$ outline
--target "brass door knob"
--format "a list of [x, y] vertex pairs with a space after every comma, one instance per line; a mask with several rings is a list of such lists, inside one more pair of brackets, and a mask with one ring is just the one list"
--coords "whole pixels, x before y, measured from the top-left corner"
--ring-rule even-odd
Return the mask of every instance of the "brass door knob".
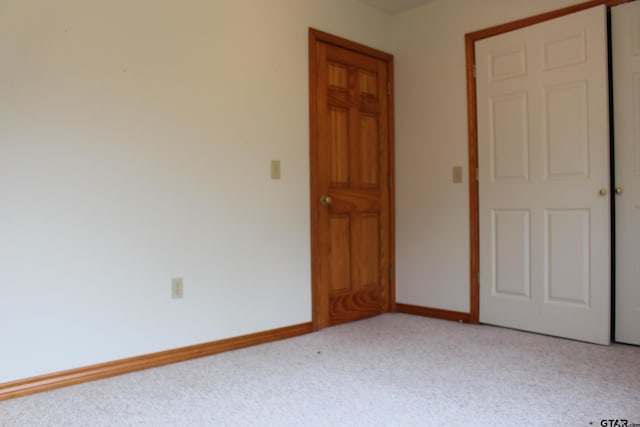
[[617, 195], [621, 195], [623, 193], [623, 189], [621, 187], [617, 187], [615, 190], [615, 194]]
[[599, 193], [600, 196], [605, 196], [607, 194], [607, 190], [605, 188], [601, 188], [603, 189], [600, 189], [598, 193]]
[[332, 199], [331, 197], [326, 195], [322, 195], [320, 198], [320, 202], [323, 206], [327, 206], [331, 204], [332, 203]]

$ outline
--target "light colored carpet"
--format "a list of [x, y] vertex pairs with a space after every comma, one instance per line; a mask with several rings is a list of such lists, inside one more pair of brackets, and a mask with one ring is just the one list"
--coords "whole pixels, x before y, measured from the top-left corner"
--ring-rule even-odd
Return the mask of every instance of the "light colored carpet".
[[309, 335], [16, 399], [0, 402], [0, 426], [433, 426], [437, 425], [510, 426], [600, 426], [603, 419], [625, 419], [640, 424], [640, 347], [619, 345], [599, 346], [487, 326], [476, 326], [399, 314], [388, 314], [328, 329]]

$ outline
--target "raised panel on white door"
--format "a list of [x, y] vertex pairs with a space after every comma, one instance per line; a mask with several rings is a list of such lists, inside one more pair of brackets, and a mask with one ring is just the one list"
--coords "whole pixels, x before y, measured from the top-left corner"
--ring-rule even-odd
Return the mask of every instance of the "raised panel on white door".
[[550, 303], [589, 306], [590, 296], [590, 276], [589, 272], [590, 264], [590, 216], [588, 210], [546, 210], [545, 215], [545, 287], [545, 302]]
[[492, 215], [492, 233], [493, 260], [492, 288], [494, 295], [508, 298], [529, 299], [531, 294], [530, 283], [530, 212], [526, 210], [493, 210]]
[[488, 62], [489, 70], [488, 75], [491, 82], [509, 79], [526, 75], [527, 70], [526, 57], [526, 46], [518, 46], [518, 47], [491, 53], [488, 57]]
[[[631, 32], [631, 36], [629, 45], [631, 48], [631, 54], [634, 56], [640, 56], [640, 22], [631, 22], [630, 26]], [[638, 6], [625, 6], [631, 8]], [[626, 24], [625, 29], [626, 31]]]
[[491, 175], [493, 180], [519, 179], [527, 180], [529, 175], [528, 104], [526, 91], [491, 98], [491, 118], [490, 139], [492, 156]]
[[547, 157], [547, 177], [554, 178], [573, 176], [589, 176], [589, 128], [587, 86], [586, 80], [573, 83], [558, 85], [553, 87], [545, 88], [545, 130]]
[[546, 70], [582, 63], [586, 61], [586, 35], [584, 31], [544, 42], [542, 51], [543, 59], [543, 69]]
[[632, 78], [633, 82], [632, 89], [633, 103], [633, 107], [632, 117], [637, 119], [633, 121], [633, 147], [634, 169], [635, 176], [640, 177], [640, 72], [638, 72], [633, 74]]
[[633, 229], [630, 234], [633, 236], [633, 246], [629, 248], [633, 259], [633, 265], [630, 267], [632, 271], [632, 277], [630, 281], [630, 306], [633, 311], [635, 311], [638, 316], [640, 316], [640, 206], [636, 206], [634, 210], [634, 217]]

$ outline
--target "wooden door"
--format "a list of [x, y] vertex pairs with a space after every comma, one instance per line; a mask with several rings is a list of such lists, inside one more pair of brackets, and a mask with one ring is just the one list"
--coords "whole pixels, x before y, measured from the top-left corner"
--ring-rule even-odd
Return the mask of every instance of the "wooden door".
[[476, 42], [478, 134], [480, 262], [480, 322], [604, 344], [610, 343], [610, 235], [608, 91], [606, 9], [600, 6]]
[[615, 174], [616, 190], [615, 202], [616, 220], [616, 291], [615, 340], [640, 346], [640, 1], [611, 8], [612, 28], [613, 90]]
[[310, 29], [311, 169], [312, 255], [314, 324], [319, 328], [372, 316], [388, 311], [393, 298], [391, 287], [392, 280], [392, 203], [391, 72], [392, 56]]

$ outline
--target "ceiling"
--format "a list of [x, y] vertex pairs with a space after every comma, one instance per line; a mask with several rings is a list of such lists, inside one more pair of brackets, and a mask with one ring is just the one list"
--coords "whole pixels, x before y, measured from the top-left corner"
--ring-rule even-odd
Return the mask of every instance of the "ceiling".
[[359, 0], [362, 2], [379, 9], [389, 13], [393, 14], [401, 12], [421, 6], [426, 4], [431, 3], [438, 0]]

